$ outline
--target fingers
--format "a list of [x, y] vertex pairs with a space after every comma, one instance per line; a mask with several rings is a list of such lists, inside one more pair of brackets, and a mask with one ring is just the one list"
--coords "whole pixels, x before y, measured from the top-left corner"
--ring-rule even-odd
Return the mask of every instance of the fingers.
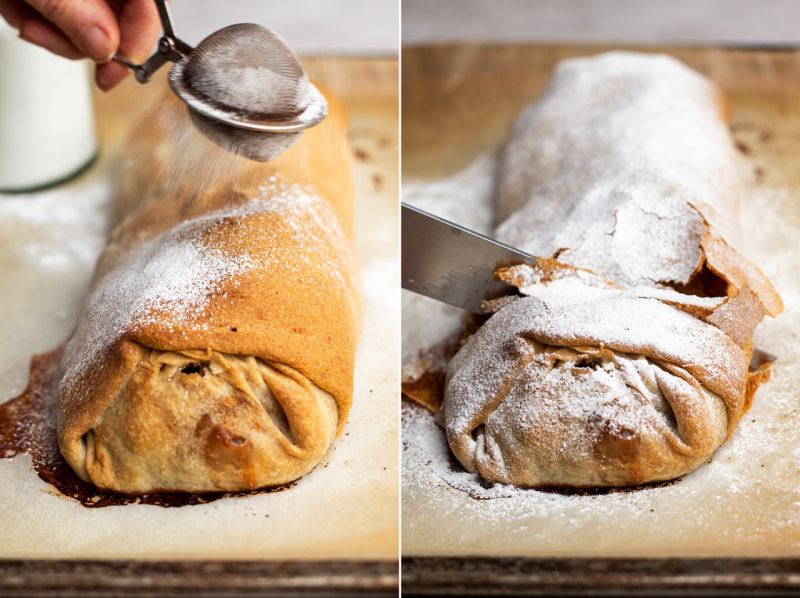
[[[102, 63], [108, 61], [119, 44], [119, 31], [114, 13], [104, 0], [27, 0], [32, 8], [63, 33], [70, 42], [92, 60]], [[20, 28], [22, 32], [27, 23]]]
[[0, 14], [14, 29], [19, 29], [22, 23], [36, 13], [20, 0], [0, 0]]
[[[141, 63], [149, 56], [153, 47], [161, 32], [161, 25], [156, 6], [152, 0], [116, 0], [111, 3], [116, 10], [120, 33], [120, 41], [117, 52], [136, 63]], [[130, 73], [129, 69], [116, 62], [110, 62], [106, 64], [99, 64], [96, 68], [95, 79], [97, 84], [102, 90], [107, 91], [116, 85]]]
[[54, 53], [70, 59], [84, 58], [84, 53], [77, 48], [61, 31], [46, 20], [29, 6], [20, 0], [0, 0], [0, 13], [11, 26], [19, 30], [20, 37], [29, 42], [45, 48]]
[[72, 60], [81, 59], [85, 57], [82, 51], [77, 48], [61, 31], [45, 21], [38, 19], [28, 19], [20, 30], [20, 37], [29, 42], [40, 46], [56, 54]]
[[67, 58], [75, 59], [87, 56], [98, 63], [95, 76], [98, 86], [105, 91], [111, 89], [129, 74], [129, 70], [120, 64], [110, 61], [114, 53], [118, 52], [135, 62], [141, 63], [148, 57], [161, 31], [157, 8], [151, 0], [0, 0], [0, 13], [14, 27], [19, 29], [22, 38]]
[[95, 65], [95, 81], [98, 87], [103, 91], [108, 91], [114, 87], [123, 80], [130, 74], [130, 70], [123, 65], [117, 62], [112, 61], [108, 63]]

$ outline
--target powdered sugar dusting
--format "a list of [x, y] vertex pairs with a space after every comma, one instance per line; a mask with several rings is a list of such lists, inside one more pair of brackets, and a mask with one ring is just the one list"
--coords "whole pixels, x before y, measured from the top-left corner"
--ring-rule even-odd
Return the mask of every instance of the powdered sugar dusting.
[[[540, 281], [523, 286], [530, 298], [514, 301], [491, 318], [451, 361], [443, 406], [450, 446], [468, 470], [480, 470], [486, 479], [527, 484], [616, 485], [668, 478], [692, 469], [712, 452], [741, 415], [747, 373], [744, 353], [720, 330], [638, 291], [623, 293], [572, 276], [541, 285]], [[499, 238], [530, 252], [588, 269], [623, 286], [687, 284], [703, 263], [702, 243], [707, 225], [696, 206], [710, 204], [720, 213], [734, 210], [736, 182], [732, 145], [713, 84], [670, 57], [616, 52], [592, 58], [561, 62], [545, 95], [519, 118], [503, 156], [498, 181], [497, 203], [503, 222], [496, 231]], [[600, 472], [608, 451], [599, 449], [574, 470], [546, 444], [573, 433], [585, 441], [624, 432], [647, 446], [642, 455], [618, 459], [617, 467], [631, 471]], [[685, 385], [693, 398], [675, 413], [679, 421], [690, 411], [700, 425], [691, 433], [680, 424], [682, 437], [652, 427], [647, 408], [659, 403], [677, 409], [675, 396], [687, 396]], [[552, 354], [570, 346], [579, 357], [588, 353], [603, 366], [589, 365], [585, 376], [568, 366], [557, 369]], [[646, 389], [634, 367], [623, 366], [626, 354], [657, 360], [646, 377], [660, 380]], [[709, 405], [694, 378], [724, 398], [728, 417]], [[639, 463], [665, 461], [664, 467], [634, 472]], [[605, 418], [597, 409], [607, 397], [616, 403]], [[684, 371], [661, 370], [660, 359]], [[570, 417], [568, 402], [584, 415]], [[687, 463], [682, 457], [688, 444], [693, 458]], [[547, 409], [539, 409], [543, 399], [553, 394]], [[581, 461], [580, 450], [566, 458]], [[526, 419], [538, 423], [526, 429]]]
[[[717, 94], [711, 83], [670, 57], [613, 52], [597, 57], [564, 61], [556, 70], [551, 85], [540, 101], [523, 112], [506, 149], [500, 169], [497, 201], [503, 223], [497, 228], [498, 239], [531, 253], [547, 257], [556, 255], [560, 261], [590, 270], [614, 282], [627, 285], [686, 283], [703, 260], [700, 245], [706, 225], [697, 210], [700, 201], [713, 207], [715, 215], [734, 213], [737, 194], [732, 142], [720, 114]], [[718, 217], [713, 224], [733, 243], [737, 237], [736, 228]]]
[[201, 235], [208, 224], [218, 220], [220, 216], [209, 216], [199, 220], [187, 222], [141, 245], [94, 285], [77, 330], [66, 349], [65, 361], [69, 366], [65, 373], [66, 379], [93, 366], [96, 358], [125, 333], [134, 331], [148, 324], [157, 323], [173, 328], [206, 317], [211, 324], [214, 315], [206, 312], [209, 296], [241, 273], [254, 267], [248, 256], [228, 256], [219, 251], [202, 246]]
[[[76, 331], [66, 348], [64, 383], [69, 383], [95, 364], [98, 357], [125, 334], [133, 334], [147, 326], [156, 325], [178, 335], [189, 326], [194, 330], [214, 330], [218, 324], [214, 311], [209, 309], [211, 299], [224, 302], [228, 293], [236, 289], [242, 276], [280, 265], [292, 273], [298, 281], [313, 284], [306, 275], [311, 264], [326, 264], [343, 289], [356, 287], [352, 275], [345, 276], [338, 264], [355, 256], [336, 253], [333, 248], [348, 246], [328, 204], [306, 188], [272, 177], [259, 187], [257, 196], [248, 202], [235, 207], [214, 212], [183, 223], [138, 247], [116, 264], [102, 279], [95, 282]], [[290, 247], [272, 246], [267, 236], [256, 235], [247, 247], [218, 249], [208, 244], [206, 237], [211, 229], [225, 222], [236, 222], [238, 226], [248, 226], [248, 216], [268, 212], [289, 212], [280, 224], [290, 229], [294, 242]], [[343, 290], [340, 295], [356, 302], [354, 294]]]
[[[746, 355], [722, 331], [660, 301], [623, 291], [591, 287], [588, 293], [580, 294], [562, 278], [544, 287], [551, 292], [516, 300], [486, 322], [451, 361], [444, 403], [445, 424], [452, 449], [467, 469], [477, 468], [486, 479], [521, 484], [605, 485], [675, 477], [696, 466], [724, 440], [729, 425], [739, 419], [747, 372]], [[623, 459], [621, 472], [610, 466], [602, 472], [603, 452], [587, 452], [605, 438], [618, 436], [623, 441], [638, 442], [642, 462], [661, 461], [662, 466], [626, 477], [627, 465]], [[684, 382], [690, 375], [724, 399], [727, 410], [697, 385]], [[684, 371], [683, 375], [664, 368], [664, 361]], [[552, 290], [562, 285], [561, 294]]]
[[[260, 195], [250, 205], [269, 211], [291, 211], [304, 218], [287, 218], [285, 222], [292, 230], [296, 246], [289, 248], [275, 248], [280, 255], [275, 254], [275, 258], [281, 260], [284, 265], [289, 264], [300, 280], [303, 276], [303, 265], [324, 264], [328, 273], [334, 276], [342, 289], [354, 289], [358, 287], [356, 257], [354, 251], [350, 250], [351, 243], [345, 236], [337, 217], [329, 203], [321, 199], [311, 188], [295, 184], [288, 184], [278, 176], [270, 176], [259, 188]], [[341, 299], [349, 301], [351, 311], [358, 311], [358, 301], [354, 292], [343, 292], [339, 294]]]
[[800, 549], [800, 496], [785, 472], [791, 469], [791, 454], [777, 448], [757, 425], [748, 423], [729, 444], [722, 446], [711, 461], [673, 484], [597, 494], [551, 492], [483, 482], [477, 474], [468, 474], [452, 457], [442, 430], [422, 407], [406, 403], [403, 408], [403, 523], [404, 553], [410, 556], [507, 555], [591, 557], [641, 556], [744, 556], [784, 554]]

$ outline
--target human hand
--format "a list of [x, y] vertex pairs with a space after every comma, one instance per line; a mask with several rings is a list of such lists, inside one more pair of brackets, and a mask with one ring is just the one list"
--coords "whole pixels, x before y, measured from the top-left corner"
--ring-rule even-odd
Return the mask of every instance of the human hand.
[[106, 92], [119, 83], [131, 71], [122, 65], [111, 60], [116, 51], [135, 62], [140, 63], [147, 58], [161, 32], [161, 26], [156, 6], [153, 0], [0, 0], [0, 13], [11, 26], [19, 30], [21, 38], [70, 59], [79, 59], [87, 57], [96, 62], [95, 79], [98, 86]]

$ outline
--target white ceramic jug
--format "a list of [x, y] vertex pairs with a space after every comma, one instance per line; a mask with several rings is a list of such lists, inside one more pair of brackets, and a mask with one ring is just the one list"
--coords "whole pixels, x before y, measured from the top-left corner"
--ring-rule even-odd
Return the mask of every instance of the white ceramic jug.
[[89, 165], [97, 154], [97, 145], [92, 104], [89, 66], [86, 61], [73, 61], [62, 58], [20, 39], [17, 32], [0, 17], [0, 192], [24, 192], [50, 186], [69, 179]]

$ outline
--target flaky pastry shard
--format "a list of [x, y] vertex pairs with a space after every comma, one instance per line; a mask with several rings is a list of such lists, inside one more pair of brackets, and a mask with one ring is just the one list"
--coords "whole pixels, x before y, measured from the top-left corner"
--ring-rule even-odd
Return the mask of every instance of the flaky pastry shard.
[[87, 303], [62, 358], [58, 400], [58, 439], [63, 456], [81, 478], [101, 488], [127, 493], [236, 491], [288, 483], [313, 469], [343, 429], [352, 402], [354, 355], [360, 328], [360, 305], [353, 237], [353, 188], [344, 107], [332, 97], [328, 117], [281, 157], [266, 164], [245, 161], [211, 145], [192, 129], [181, 102], [166, 96], [130, 140], [118, 178], [114, 228], [97, 268]]
[[724, 98], [712, 83], [670, 57], [620, 52], [561, 62], [541, 99], [521, 115], [501, 159], [497, 189], [498, 239], [543, 258], [538, 267], [519, 266], [498, 272], [498, 277], [519, 288], [522, 297], [486, 306], [493, 315], [464, 345], [449, 364], [440, 414], [453, 453], [467, 469], [490, 481], [528, 487], [561, 486], [575, 487], [624, 486], [672, 479], [695, 469], [726, 441], [751, 403], [762, 374], [748, 372], [753, 330], [765, 314], [776, 315], [783, 309], [780, 297], [764, 275], [734, 249], [738, 184]]

